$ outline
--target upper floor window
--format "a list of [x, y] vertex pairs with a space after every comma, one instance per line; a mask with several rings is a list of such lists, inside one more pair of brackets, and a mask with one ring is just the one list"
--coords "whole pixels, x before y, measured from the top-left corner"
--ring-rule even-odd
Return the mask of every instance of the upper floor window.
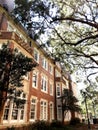
[[42, 67], [47, 70], [48, 70], [48, 64], [47, 60], [43, 57], [42, 58]]
[[49, 89], [50, 95], [53, 95], [53, 84], [51, 82], [50, 84], [49, 87], [50, 85]]
[[41, 90], [47, 92], [47, 78], [44, 76], [42, 76], [41, 83]]
[[61, 96], [61, 94], [60, 85], [58, 83], [56, 89], [57, 96]]
[[53, 66], [51, 65], [49, 65], [49, 71], [52, 75], [53, 73]]
[[36, 72], [34, 72], [32, 78], [32, 87], [35, 87], [36, 89], [38, 82], [38, 73]]
[[34, 58], [38, 63], [39, 59], [39, 53], [35, 48], [34, 50]]

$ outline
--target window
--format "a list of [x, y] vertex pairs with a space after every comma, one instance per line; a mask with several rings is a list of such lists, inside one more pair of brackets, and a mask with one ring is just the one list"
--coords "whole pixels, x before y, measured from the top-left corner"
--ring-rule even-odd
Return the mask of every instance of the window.
[[53, 103], [50, 103], [50, 120], [51, 122], [54, 118], [53, 114], [54, 115], [53, 109], [54, 111], [53, 107]]
[[[14, 101], [10, 100], [12, 101], [7, 100], [5, 106], [4, 114], [3, 119], [4, 121], [9, 120], [9, 122], [16, 121], [21, 121], [19, 120], [24, 121], [25, 109], [25, 104], [26, 106], [25, 102], [21, 104], [18, 106], [18, 102], [17, 102], [13, 100]], [[17, 101], [21, 100], [21, 102], [23, 98], [23, 101], [26, 100], [27, 97], [25, 93], [22, 92], [21, 94], [17, 96]]]
[[24, 118], [24, 105], [23, 105], [20, 110], [20, 120], [23, 120]]
[[47, 70], [48, 70], [48, 64], [47, 60], [43, 57], [42, 58], [42, 67]]
[[41, 90], [47, 92], [47, 78], [44, 76], [42, 76], [41, 85]]
[[57, 85], [56, 89], [57, 87], [56, 93], [57, 91], [57, 96], [61, 96], [60, 85], [58, 83]]
[[17, 103], [13, 103], [12, 115], [11, 119], [12, 117], [12, 120], [17, 120], [18, 116], [18, 108], [16, 104]]
[[50, 83], [50, 88], [49, 86], [50, 94], [51, 95], [53, 95], [53, 85], [54, 84]]
[[[25, 107], [25, 103], [24, 103], [20, 105], [18, 107], [16, 102], [13, 102], [12, 114], [12, 118], [11, 116], [12, 120], [18, 120], [16, 119], [21, 120], [25, 119], [24, 118], [25, 111], [24, 113]], [[26, 100], [26, 94], [22, 92], [18, 97], [18, 99], [22, 100]]]
[[34, 51], [34, 58], [38, 63], [39, 59], [39, 54], [37, 50], [35, 48]]
[[37, 87], [38, 77], [38, 73], [36, 72], [33, 73], [32, 82], [32, 86], [36, 88]]
[[62, 119], [62, 110], [60, 106], [58, 106], [57, 111], [57, 119], [60, 120]]
[[32, 99], [31, 104], [30, 117], [31, 120], [35, 120], [36, 118], [36, 99]]
[[47, 120], [47, 102], [45, 101], [41, 101], [40, 106], [40, 119], [43, 120]]
[[5, 105], [4, 115], [3, 118], [4, 120], [8, 120], [9, 113], [10, 101], [7, 101]]
[[51, 65], [49, 65], [49, 71], [52, 75], [53, 73], [53, 66]]

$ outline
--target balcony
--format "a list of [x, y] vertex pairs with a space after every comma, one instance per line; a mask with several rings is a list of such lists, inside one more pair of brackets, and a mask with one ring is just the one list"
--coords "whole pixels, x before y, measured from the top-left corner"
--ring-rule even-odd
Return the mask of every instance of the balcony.
[[31, 47], [30, 47], [29, 43], [27, 43], [20, 37], [14, 32], [0, 31], [0, 39], [5, 40], [9, 40], [7, 41], [12, 40], [13, 40], [23, 48], [29, 53], [32, 55], [33, 53], [31, 52], [33, 52]]

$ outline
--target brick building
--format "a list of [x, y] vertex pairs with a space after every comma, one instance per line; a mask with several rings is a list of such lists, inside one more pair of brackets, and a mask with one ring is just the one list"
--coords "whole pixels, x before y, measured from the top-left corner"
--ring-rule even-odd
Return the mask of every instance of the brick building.
[[[38, 63], [38, 66], [34, 68], [33, 72], [28, 73], [28, 75], [24, 76], [24, 87], [22, 88], [23, 92], [20, 96], [21, 99], [26, 99], [26, 103], [22, 107], [21, 109], [18, 109], [13, 101], [6, 100], [5, 107], [3, 113], [2, 120], [1, 124], [6, 125], [15, 125], [24, 124], [36, 121], [37, 120], [41, 120], [50, 121], [50, 122], [55, 119], [60, 120], [62, 120], [61, 102], [60, 101], [57, 97], [61, 96], [62, 92], [64, 88], [70, 88], [70, 85], [71, 81], [69, 78], [68, 74], [64, 73], [62, 73], [62, 69], [59, 63], [56, 63], [54, 59], [48, 55], [48, 53], [37, 43], [32, 40], [28, 35], [25, 30], [21, 26], [16, 24], [12, 18], [9, 15], [5, 9], [0, 6], [0, 47], [2, 43], [6, 43], [7, 45], [8, 41], [13, 47], [18, 49], [20, 51], [25, 55], [29, 57], [33, 58], [34, 62]], [[69, 121], [71, 117], [71, 113], [69, 112], [65, 120], [65, 121]]]

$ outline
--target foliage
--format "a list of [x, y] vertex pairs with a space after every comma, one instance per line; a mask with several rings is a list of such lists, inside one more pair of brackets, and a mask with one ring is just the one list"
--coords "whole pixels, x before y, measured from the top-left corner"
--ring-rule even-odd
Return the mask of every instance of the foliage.
[[33, 129], [40, 130], [47, 130], [45, 129], [49, 130], [51, 129], [49, 129], [50, 127], [50, 126], [48, 122], [41, 120], [43, 121], [37, 121], [34, 123], [33, 123], [32, 127], [33, 125]]
[[[97, 77], [98, 70], [97, 72], [98, 66], [97, 58], [98, 54], [97, 52], [98, 46], [97, 38], [98, 36], [97, 13], [98, 9], [97, 8], [97, 4], [96, 0], [92, 1], [82, 0], [70, 0], [66, 1], [56, 0], [58, 1], [52, 0], [47, 0], [49, 1], [43, 0], [32, 0], [34, 1], [20, 0], [22, 1], [15, 0], [16, 6], [15, 4], [15, 9], [13, 13], [17, 20], [18, 19], [20, 23], [25, 26], [26, 29], [29, 30], [33, 38], [36, 39], [41, 36], [42, 33], [46, 33], [47, 32], [48, 41], [43, 43], [48, 43], [52, 48], [52, 52], [50, 55], [55, 58], [55, 60], [60, 62], [63, 67], [66, 66], [66, 69], [72, 73], [75, 72], [77, 77], [77, 79], [81, 78], [81, 81], [85, 79], [86, 77], [89, 82], [93, 81], [97, 83], [97, 78], [92, 78], [94, 74]], [[43, 41], [41, 37], [41, 42]]]
[[77, 78], [80, 76], [81, 80], [86, 78], [83, 77], [86, 77], [89, 82], [93, 81], [96, 82], [95, 78], [93, 78], [93, 75], [97, 76], [98, 70], [98, 64], [97, 60], [98, 52], [97, 54], [98, 44], [97, 40], [98, 32], [98, 25], [96, 24], [97, 22], [97, 3], [98, 1], [94, 0], [95, 1], [81, 0], [76, 0], [62, 1], [58, 0], [54, 3], [57, 4], [60, 9], [59, 9], [61, 16], [53, 19], [52, 23], [56, 21], [57, 22], [58, 20], [59, 24], [59, 27], [58, 25], [55, 29], [54, 27], [54, 32], [51, 36], [50, 40], [53, 48], [54, 56], [56, 56], [63, 65], [65, 65], [68, 70], [72, 72], [77, 72], [76, 74]]
[[18, 22], [22, 24], [27, 30], [30, 36], [31, 37], [35, 40], [39, 38], [41, 34], [45, 33], [46, 30], [49, 29], [49, 22], [51, 19], [52, 16], [53, 18], [56, 13], [57, 15], [57, 11], [55, 12], [52, 10], [56, 8], [56, 7], [51, 1], [51, 0], [35, 0], [31, 1], [25, 0], [18, 1], [20, 0], [15, 0], [15, 8], [12, 13], [13, 16], [14, 14], [15, 19], [19, 21]]
[[[33, 70], [33, 69], [36, 65], [36, 63], [34, 63], [32, 59], [27, 57], [27, 56], [24, 55], [16, 49], [12, 49], [9, 47], [9, 43], [7, 46], [7, 44], [3, 44], [0, 50], [0, 99], [1, 97], [0, 101], [1, 105], [3, 100], [4, 102], [7, 98], [7, 95], [9, 99], [10, 98], [13, 96], [16, 100], [17, 94], [21, 94], [22, 93], [22, 89], [18, 90], [15, 88], [22, 87], [23, 87], [23, 82], [22, 82], [24, 78], [22, 77], [24, 76], [29, 72]], [[24, 103], [23, 102], [25, 101], [21, 101], [17, 100], [16, 101]]]
[[7, 130], [15, 130], [15, 127], [13, 125], [12, 127], [8, 127]]
[[[98, 1], [94, 0], [93, 1], [83, 0], [70, 0], [66, 1], [56, 0], [47, 0], [49, 1], [43, 0], [35, 0], [28, 2], [25, 0], [20, 1], [16, 0], [16, 4], [14, 12], [14, 16], [19, 19], [20, 22], [24, 24], [25, 28], [32, 29], [29, 31], [33, 32], [34, 36], [33, 37], [34, 39], [38, 38], [41, 34], [47, 32], [47, 37], [49, 37], [47, 42], [52, 49], [52, 53], [50, 53], [50, 56], [54, 57], [55, 61], [56, 61], [60, 62], [63, 68], [64, 68], [71, 73], [75, 73], [76, 78], [78, 83], [79, 82], [83, 82], [92, 89], [92, 91], [88, 91], [91, 93], [95, 93], [95, 89], [93, 92], [93, 87], [94, 87], [98, 86], [98, 63], [97, 59], [98, 55], [98, 23], [97, 25], [98, 19]], [[36, 18], [40, 18], [38, 21], [34, 19]], [[40, 31], [33, 31], [35, 30], [39, 29], [38, 30]], [[29, 11], [30, 8], [30, 13]]]
[[61, 128], [62, 126], [62, 122], [57, 120], [53, 120], [51, 123], [51, 127], [56, 127]]
[[64, 89], [63, 91], [63, 95], [60, 97], [62, 102], [62, 110], [65, 111], [75, 111], [73, 112], [77, 111], [77, 112], [81, 111], [81, 110], [77, 103], [78, 101], [78, 100], [74, 95], [72, 90], [68, 89]]
[[80, 119], [78, 118], [72, 118], [70, 121], [70, 125], [75, 125], [80, 124]]
[[[9, 128], [9, 130], [22, 130], [23, 129], [23, 130], [75, 130], [77, 127], [78, 124], [76, 124], [76, 126], [75, 125], [72, 126], [72, 125], [64, 125], [63, 127], [58, 127], [58, 126], [55, 126], [55, 127], [54, 126], [51, 126], [51, 123], [50, 123], [50, 126], [49, 123], [47, 123], [46, 121], [38, 121], [34, 123], [29, 124], [24, 126], [16, 127], [18, 128], [10, 129], [14, 127]], [[80, 127], [80, 129], [84, 127], [82, 124], [79, 124], [80, 126], [78, 126], [78, 129], [79, 129], [79, 127]], [[38, 127], [37, 127], [37, 124], [38, 124]], [[41, 125], [41, 124], [43, 124]], [[42, 126], [42, 125], [44, 125]], [[38, 123], [39, 122], [39, 123]], [[36, 126], [36, 127], [35, 126]]]
[[62, 117], [63, 115], [62, 121], [64, 124], [64, 118], [66, 115], [66, 114], [68, 111], [73, 112], [80, 112], [81, 110], [80, 106], [77, 104], [78, 100], [74, 95], [72, 90], [68, 89], [64, 89], [63, 92], [62, 96], [59, 98], [61, 98], [62, 106], [62, 115], [63, 113]]

